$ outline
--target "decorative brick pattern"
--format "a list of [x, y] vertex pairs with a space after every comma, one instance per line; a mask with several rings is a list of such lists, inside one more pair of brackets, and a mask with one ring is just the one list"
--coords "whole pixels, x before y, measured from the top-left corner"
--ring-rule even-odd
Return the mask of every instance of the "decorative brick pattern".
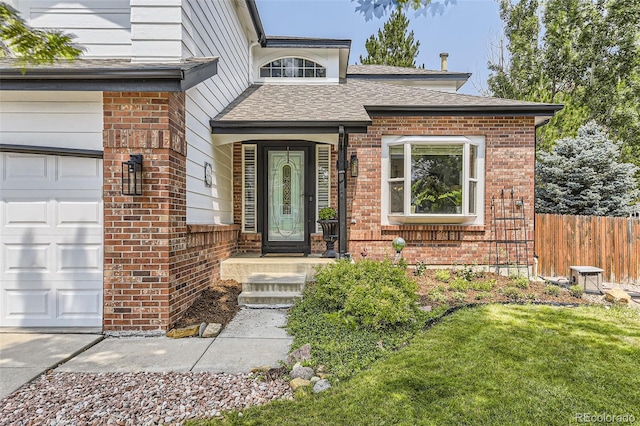
[[[103, 96], [104, 104], [103, 158], [104, 170], [104, 331], [155, 330], [166, 330], [175, 322], [201, 291], [219, 277], [219, 261], [231, 255], [236, 248], [238, 226], [201, 228], [189, 228], [186, 223], [186, 151], [184, 105], [184, 93], [144, 92], [105, 92]], [[121, 196], [121, 163], [129, 159], [130, 154], [143, 154], [143, 196]], [[210, 241], [216, 242], [212, 247], [205, 244]]]

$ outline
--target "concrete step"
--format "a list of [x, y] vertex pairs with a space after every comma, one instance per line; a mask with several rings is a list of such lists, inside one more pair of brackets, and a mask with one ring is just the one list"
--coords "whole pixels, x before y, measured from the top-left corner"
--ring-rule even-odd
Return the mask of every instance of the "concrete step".
[[285, 307], [289, 307], [293, 305], [296, 300], [302, 297], [302, 293], [290, 292], [278, 292], [274, 291], [266, 292], [247, 292], [243, 291], [238, 297], [238, 305], [243, 306], [257, 308], [267, 307], [265, 308]]
[[306, 274], [309, 280], [313, 279], [317, 267], [323, 265], [335, 262], [335, 259], [329, 259], [310, 256], [306, 257], [282, 256], [269, 256], [261, 257], [258, 255], [243, 255], [227, 259], [221, 262], [220, 277], [223, 280], [232, 279], [242, 283], [246, 283], [251, 275], [255, 273], [269, 274], [272, 273], [292, 273], [290, 274], [302, 273]]
[[306, 274], [302, 273], [254, 273], [249, 276], [248, 282], [242, 282], [242, 290], [248, 292], [296, 292], [300, 293], [304, 288], [306, 280]]

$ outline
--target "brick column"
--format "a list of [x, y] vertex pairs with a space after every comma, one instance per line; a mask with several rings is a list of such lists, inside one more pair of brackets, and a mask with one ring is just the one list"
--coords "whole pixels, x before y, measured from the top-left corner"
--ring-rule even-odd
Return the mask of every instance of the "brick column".
[[[170, 325], [173, 261], [177, 254], [186, 249], [186, 153], [184, 103], [184, 93], [145, 92], [105, 92], [103, 96], [104, 106], [104, 129], [103, 133], [104, 161], [104, 331], [164, 331]], [[130, 154], [143, 154], [143, 196], [121, 196], [121, 163], [129, 159]]]

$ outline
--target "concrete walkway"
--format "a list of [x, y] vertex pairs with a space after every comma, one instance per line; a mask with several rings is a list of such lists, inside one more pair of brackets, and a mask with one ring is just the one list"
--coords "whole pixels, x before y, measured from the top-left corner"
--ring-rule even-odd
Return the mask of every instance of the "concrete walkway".
[[73, 357], [86, 348], [103, 339], [102, 334], [56, 334], [15, 332], [0, 332], [0, 400], [9, 395], [21, 386], [46, 371]]
[[34, 378], [52, 368], [57, 372], [176, 372], [201, 371], [227, 373], [249, 372], [253, 367], [268, 366], [277, 367], [288, 353], [293, 339], [283, 328], [286, 323], [286, 311], [273, 309], [246, 309], [240, 311], [216, 339], [194, 338], [173, 339], [165, 337], [147, 337], [105, 338], [100, 334], [54, 334], [9, 332], [0, 334], [0, 400]]
[[286, 322], [286, 311], [273, 309], [246, 309], [240, 311], [216, 339], [195, 338], [172, 339], [167, 337], [123, 338], [109, 337], [57, 368], [56, 372], [176, 372], [199, 371], [232, 373], [247, 372], [255, 367], [264, 366], [278, 366], [279, 360], [283, 360], [288, 353], [292, 340], [283, 328]]

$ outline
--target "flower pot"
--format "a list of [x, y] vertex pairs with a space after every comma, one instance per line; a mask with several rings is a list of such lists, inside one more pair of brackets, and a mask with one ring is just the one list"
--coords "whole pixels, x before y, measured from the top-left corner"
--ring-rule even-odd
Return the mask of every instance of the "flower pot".
[[329, 219], [327, 220], [318, 220], [318, 222], [321, 226], [323, 231], [323, 239], [326, 244], [326, 249], [322, 256], [322, 257], [327, 258], [336, 258], [335, 246], [335, 242], [338, 238], [338, 219]]

